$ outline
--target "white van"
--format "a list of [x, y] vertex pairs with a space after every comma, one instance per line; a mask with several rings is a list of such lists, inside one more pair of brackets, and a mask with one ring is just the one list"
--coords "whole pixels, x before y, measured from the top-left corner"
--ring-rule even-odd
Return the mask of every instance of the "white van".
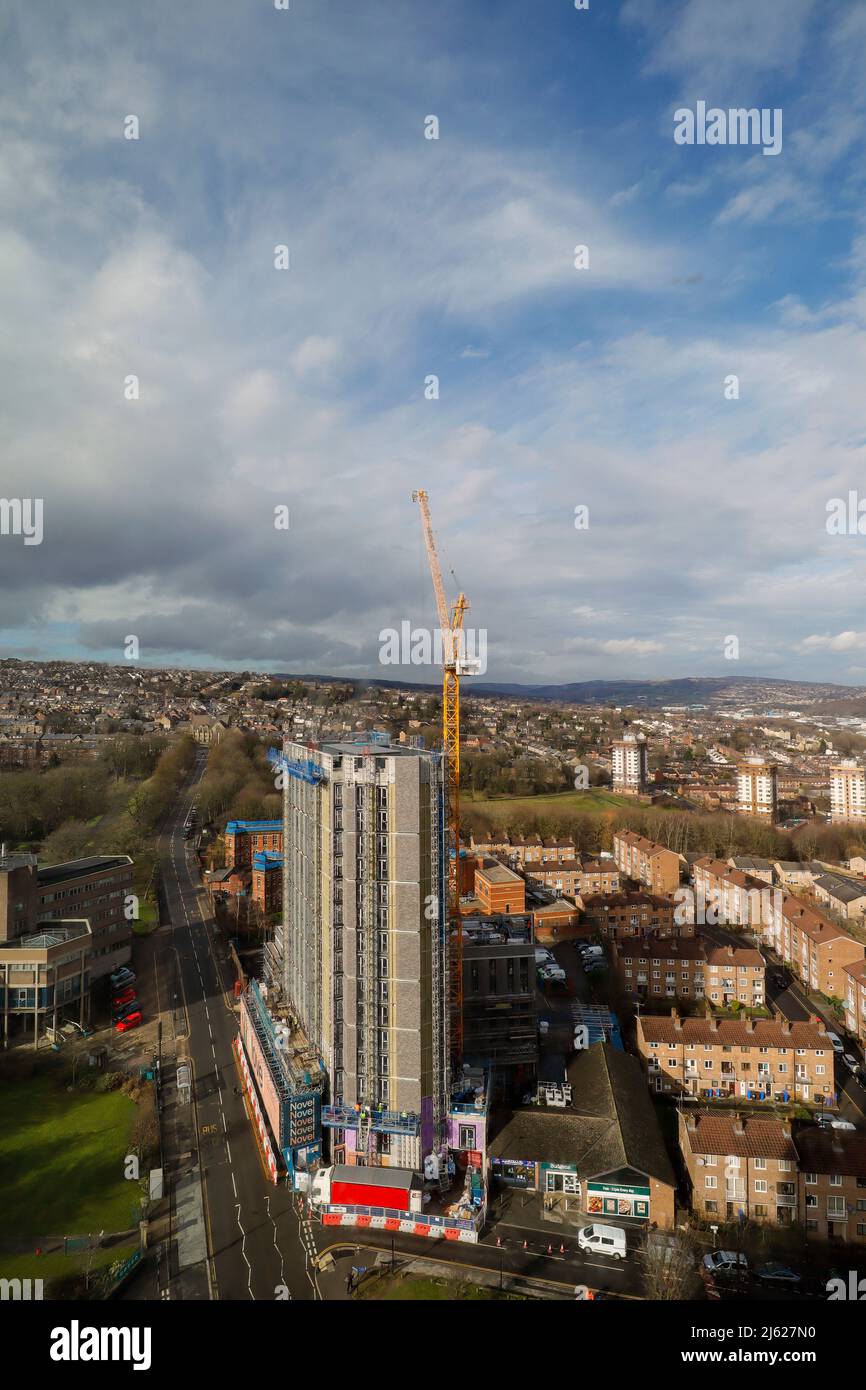
[[829, 1031], [826, 1034], [835, 1054], [839, 1055], [844, 1053], [844, 1046], [838, 1035], [833, 1032]]
[[581, 1250], [598, 1252], [617, 1260], [627, 1257], [626, 1232], [622, 1229], [608, 1224], [594, 1223], [580, 1229], [578, 1236], [578, 1245]]
[[555, 958], [549, 949], [541, 947], [535, 947], [535, 960], [537, 965], [545, 963], [551, 963], [555, 962]]

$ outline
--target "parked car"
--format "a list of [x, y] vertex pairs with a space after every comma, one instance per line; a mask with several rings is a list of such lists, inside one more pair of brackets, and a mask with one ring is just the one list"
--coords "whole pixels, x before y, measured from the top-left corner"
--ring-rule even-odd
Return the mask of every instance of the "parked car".
[[841, 1056], [844, 1052], [844, 1046], [838, 1035], [834, 1032], [828, 1031], [827, 1036], [835, 1053]]
[[127, 1014], [115, 1022], [115, 1029], [119, 1032], [125, 1032], [140, 1025], [142, 1021], [142, 1015], [140, 1011], [135, 1011]]
[[131, 970], [124, 967], [111, 975], [110, 980], [112, 988], [120, 988], [133, 983], [136, 978], [135, 973]]
[[555, 966], [542, 968], [539, 972], [539, 977], [542, 983], [554, 981], [559, 982], [564, 982], [567, 978], [566, 973], [561, 967]]
[[137, 992], [131, 985], [112, 998], [112, 1008], [117, 1009], [137, 999]]
[[771, 1262], [757, 1267], [755, 1271], [755, 1278], [763, 1284], [790, 1287], [798, 1287], [802, 1281], [800, 1274], [780, 1262]]
[[113, 1017], [115, 1021], [119, 1018], [124, 1017], [129, 1013], [139, 1011], [140, 1009], [140, 1002], [135, 999], [124, 1004], [113, 1010]]
[[601, 1223], [593, 1223], [580, 1229], [577, 1240], [579, 1248], [584, 1251], [588, 1250], [607, 1255], [616, 1260], [625, 1258], [627, 1254], [626, 1232], [621, 1228]]
[[736, 1271], [739, 1267], [744, 1273], [748, 1271], [748, 1261], [745, 1254], [724, 1250], [715, 1250], [707, 1253], [703, 1258], [702, 1266], [712, 1274], [724, 1271]]
[[843, 1053], [841, 1060], [843, 1064], [852, 1075], [856, 1076], [860, 1065], [856, 1057], [849, 1053]]
[[835, 1130], [850, 1131], [855, 1131], [856, 1127], [854, 1123], [837, 1116], [832, 1116], [829, 1127]]

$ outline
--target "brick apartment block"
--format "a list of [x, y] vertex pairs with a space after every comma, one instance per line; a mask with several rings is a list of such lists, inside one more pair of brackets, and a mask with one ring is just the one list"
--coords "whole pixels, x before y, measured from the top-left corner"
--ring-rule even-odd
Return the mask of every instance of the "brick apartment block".
[[524, 912], [525, 906], [525, 882], [517, 873], [493, 859], [483, 859], [475, 869], [475, 893], [484, 914], [507, 914]]
[[680, 859], [678, 854], [629, 830], [615, 832], [614, 840], [614, 860], [622, 875], [644, 885], [654, 894], [667, 894], [675, 892], [680, 883]]
[[754, 1008], [762, 1006], [765, 999], [765, 961], [756, 949], [710, 945], [697, 938], [667, 940], [651, 939], [613, 944], [614, 962], [624, 989], [637, 998], [672, 1000], [676, 998], [706, 1000], [720, 1007], [736, 1002]]
[[866, 1136], [861, 1132], [824, 1130], [814, 1125], [796, 1132], [795, 1141], [799, 1157], [798, 1191], [801, 1217], [806, 1226], [807, 1236], [825, 1240], [839, 1239], [866, 1246]]
[[823, 1023], [706, 1018], [681, 1018], [674, 1008], [669, 1016], [641, 1015], [636, 1021], [638, 1053], [645, 1065], [649, 1087], [658, 1092], [709, 1098], [739, 1098], [770, 1101], [795, 1099], [814, 1104], [836, 1105], [833, 1052]]
[[657, 935], [663, 937], [694, 936], [694, 925], [689, 923], [678, 926], [674, 919], [675, 904], [672, 900], [644, 892], [621, 892], [608, 894], [595, 894], [581, 900], [587, 923], [590, 929], [612, 940]]
[[849, 1032], [856, 1036], [862, 1046], [866, 1046], [866, 960], [860, 959], [844, 967], [844, 975], [846, 983], [845, 1000], [846, 1026]]
[[578, 859], [529, 866], [526, 871], [527, 880], [533, 884], [538, 884], [567, 897], [586, 896], [598, 893], [610, 893], [620, 891], [620, 874], [612, 860], [585, 861]]
[[723, 1113], [682, 1111], [679, 1116], [678, 1140], [689, 1183], [692, 1211], [708, 1220], [738, 1220], [742, 1215], [752, 1221], [785, 1226], [797, 1221], [804, 1225], [808, 1238], [866, 1245], [866, 1136], [859, 1132], [826, 1130], [814, 1125], [794, 1127], [781, 1119]]
[[811, 903], [783, 893], [781, 902], [774, 907], [770, 924], [762, 930], [763, 940], [771, 945], [778, 956], [789, 965], [807, 990], [817, 991], [828, 997], [846, 998], [848, 983], [846, 967], [863, 961], [866, 954], [863, 944]]
[[738, 1114], [679, 1112], [679, 1145], [687, 1175], [693, 1212], [706, 1219], [726, 1221], [740, 1219], [741, 1213], [749, 1220], [789, 1225], [798, 1218], [798, 1156], [789, 1122], [761, 1117], [742, 1117]]

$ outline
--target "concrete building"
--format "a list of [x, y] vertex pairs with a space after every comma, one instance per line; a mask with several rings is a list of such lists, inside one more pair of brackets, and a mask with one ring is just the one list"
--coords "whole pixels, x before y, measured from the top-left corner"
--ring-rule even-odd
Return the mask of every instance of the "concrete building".
[[37, 869], [37, 919], [42, 924], [70, 919], [87, 919], [91, 932], [88, 965], [91, 980], [100, 980], [132, 959], [133, 918], [127, 916], [127, 902], [133, 891], [133, 861], [128, 855], [104, 855], [88, 857]]
[[657, 1092], [708, 1098], [742, 1098], [769, 1102], [795, 1099], [813, 1104], [836, 1105], [833, 1052], [823, 1024], [746, 1019], [682, 1018], [674, 1008], [669, 1016], [640, 1015], [636, 1021], [637, 1051], [646, 1069], [648, 1085]]
[[468, 918], [463, 921], [464, 1056], [469, 1063], [515, 1068], [535, 1066], [538, 1054], [534, 948], [531, 922], [526, 918]]
[[844, 760], [830, 768], [830, 818], [832, 823], [847, 824], [863, 824], [866, 819], [866, 770], [854, 760]]
[[445, 836], [442, 766], [439, 754], [393, 745], [379, 733], [350, 742], [323, 743], [319, 748], [287, 741], [275, 759], [283, 781], [283, 920], [265, 954], [265, 977], [281, 991], [325, 1064], [331, 1099], [323, 1115], [334, 1163], [362, 1162], [416, 1168], [443, 1144], [447, 1117], [449, 1070], [447, 948], [444, 904]]
[[773, 822], [777, 819], [778, 805], [778, 766], [757, 755], [752, 755], [739, 764], [737, 771], [737, 806], [740, 813], [761, 818]]
[[648, 752], [645, 734], [627, 733], [621, 739], [614, 742], [612, 748], [612, 777], [614, 790], [622, 794], [637, 795], [645, 793], [649, 779], [648, 770]]
[[0, 861], [0, 1037], [4, 1048], [17, 1038], [31, 1037], [35, 1049], [48, 1027], [56, 1028], [68, 1019], [83, 1025], [89, 1016], [92, 934], [88, 921], [75, 919], [58, 920], [38, 925], [38, 886], [36, 857], [29, 854], [1, 854]]

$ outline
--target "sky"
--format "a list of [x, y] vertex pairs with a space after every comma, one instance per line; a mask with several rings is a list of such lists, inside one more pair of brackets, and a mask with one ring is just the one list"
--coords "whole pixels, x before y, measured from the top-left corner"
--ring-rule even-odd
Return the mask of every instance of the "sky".
[[[7, 0], [0, 18], [0, 499], [42, 504], [41, 540], [0, 510], [0, 656], [122, 661], [134, 635], [140, 663], [434, 680], [430, 666], [388, 663], [387, 631], [431, 629], [437, 620], [414, 489], [427, 489], [449, 597], [463, 589], [485, 679], [534, 683], [695, 675], [775, 677], [866, 685], [866, 535], [858, 533], [858, 499], [866, 499], [866, 5], [844, 0], [605, 0], [410, 0], [183, 0], [88, 0], [86, 6]], [[699, 106], [781, 111], [782, 147], [677, 143], [675, 113]], [[852, 494], [853, 522], [828, 530], [828, 508]]]

